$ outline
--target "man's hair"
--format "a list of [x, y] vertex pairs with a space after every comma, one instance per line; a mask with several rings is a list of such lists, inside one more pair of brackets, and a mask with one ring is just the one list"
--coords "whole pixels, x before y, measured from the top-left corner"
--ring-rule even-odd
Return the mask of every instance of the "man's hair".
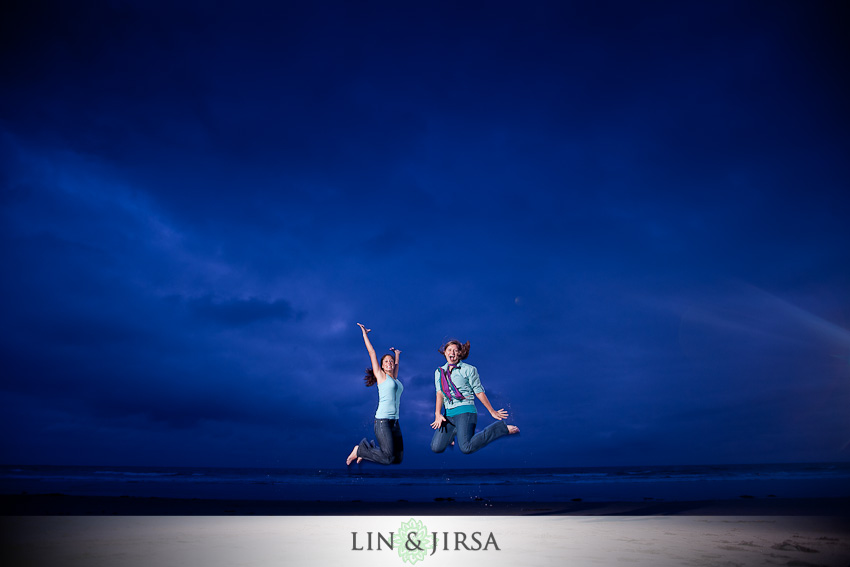
[[470, 348], [470, 343], [468, 340], [465, 344], [456, 339], [451, 339], [442, 345], [438, 350], [442, 355], [445, 355], [445, 351], [449, 345], [454, 344], [458, 346], [459, 352], [459, 356], [460, 360], [465, 360], [469, 356]]

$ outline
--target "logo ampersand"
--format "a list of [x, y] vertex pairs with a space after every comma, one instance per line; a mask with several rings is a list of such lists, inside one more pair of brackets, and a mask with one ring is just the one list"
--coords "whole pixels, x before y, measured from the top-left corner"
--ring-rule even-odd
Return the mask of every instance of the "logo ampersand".
[[[405, 546], [408, 551], [413, 551], [414, 549], [422, 551], [424, 549], [420, 545], [422, 541], [417, 539], [416, 542], [413, 542], [412, 537], [417, 535], [417, 532], [414, 531], [407, 534], [407, 542], [405, 542]], [[410, 546], [411, 542], [415, 546], [413, 547]]]

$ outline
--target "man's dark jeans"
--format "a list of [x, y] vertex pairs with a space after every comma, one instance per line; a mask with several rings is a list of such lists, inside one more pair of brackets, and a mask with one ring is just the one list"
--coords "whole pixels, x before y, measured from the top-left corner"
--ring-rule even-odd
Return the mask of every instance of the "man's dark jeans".
[[509, 434], [505, 421], [496, 421], [477, 434], [474, 434], [477, 422], [477, 413], [466, 412], [451, 416], [447, 416], [445, 421], [440, 428], [435, 431], [431, 444], [432, 452], [442, 453], [457, 434], [458, 447], [462, 453], [473, 453], [495, 440]]

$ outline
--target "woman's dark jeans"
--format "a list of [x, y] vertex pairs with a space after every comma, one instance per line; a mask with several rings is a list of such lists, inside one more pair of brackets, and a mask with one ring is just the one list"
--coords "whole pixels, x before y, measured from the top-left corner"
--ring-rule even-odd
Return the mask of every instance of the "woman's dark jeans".
[[475, 452], [495, 440], [509, 434], [507, 424], [503, 421], [496, 421], [477, 434], [474, 434], [477, 422], [477, 413], [468, 412], [446, 417], [446, 421], [435, 432], [431, 442], [431, 451], [438, 453], [443, 452], [456, 434], [460, 451], [466, 454]]
[[403, 439], [398, 419], [375, 419], [374, 430], [378, 446], [374, 442], [368, 442], [365, 438], [359, 443], [357, 456], [380, 464], [401, 464], [403, 456]]

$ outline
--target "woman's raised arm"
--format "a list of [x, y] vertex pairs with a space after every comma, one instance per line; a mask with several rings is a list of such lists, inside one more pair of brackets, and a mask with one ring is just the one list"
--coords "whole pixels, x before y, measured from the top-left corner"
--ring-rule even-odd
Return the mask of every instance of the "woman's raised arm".
[[365, 345], [370, 356], [373, 372], [378, 384], [382, 383], [386, 379], [386, 375], [383, 371], [377, 359], [375, 350], [368, 337], [368, 333], [372, 330], [366, 328], [362, 323], [356, 323], [361, 329]]
[[397, 378], [398, 376], [399, 363], [400, 355], [401, 351], [391, 346], [390, 350], [394, 352], [395, 358], [395, 362], [393, 372], [393, 378]]

